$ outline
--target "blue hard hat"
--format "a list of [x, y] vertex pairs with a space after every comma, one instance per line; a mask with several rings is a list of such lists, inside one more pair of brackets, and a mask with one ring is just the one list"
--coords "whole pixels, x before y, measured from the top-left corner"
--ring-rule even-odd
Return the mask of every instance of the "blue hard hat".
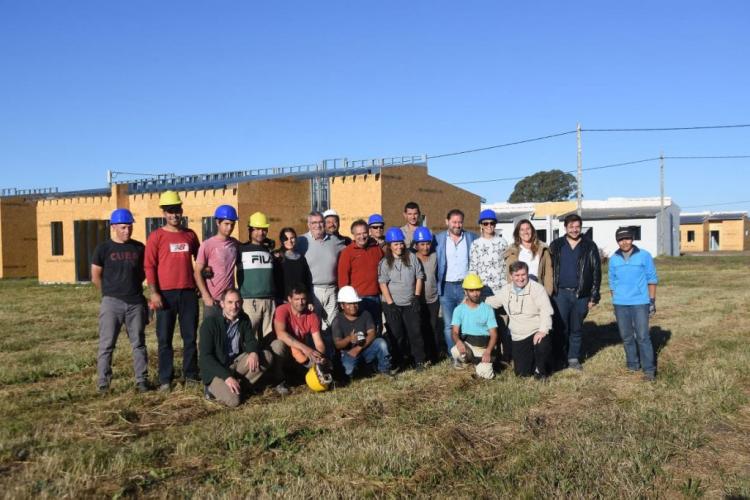
[[221, 205], [216, 208], [214, 215], [214, 219], [237, 221], [238, 219], [237, 211], [230, 205]]
[[131, 212], [127, 209], [117, 209], [112, 212], [110, 219], [110, 224], [134, 224], [134, 218]]
[[386, 243], [399, 242], [405, 242], [405, 236], [403, 232], [400, 228], [396, 227], [391, 227], [386, 231], [385, 239]]
[[413, 242], [415, 243], [428, 242], [432, 242], [433, 237], [430, 231], [427, 227], [420, 226], [415, 229], [413, 235]]
[[484, 220], [491, 220], [497, 222], [497, 217], [495, 211], [490, 209], [485, 209], [480, 212], [478, 222], [480, 223]]
[[381, 214], [379, 214], [375, 213], [375, 214], [370, 215], [368, 219], [368, 225], [379, 224], [384, 224], [385, 222]]

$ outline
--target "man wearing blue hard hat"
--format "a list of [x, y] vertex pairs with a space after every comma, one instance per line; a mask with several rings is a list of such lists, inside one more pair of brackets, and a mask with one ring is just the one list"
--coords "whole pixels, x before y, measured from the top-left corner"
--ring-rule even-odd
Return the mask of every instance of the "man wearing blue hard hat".
[[375, 240], [382, 249], [384, 249], [386, 245], [385, 234], [385, 222], [383, 216], [380, 214], [376, 213], [369, 216], [368, 220], [369, 236]]
[[229, 205], [221, 205], [215, 210], [214, 217], [217, 231], [215, 235], [203, 241], [200, 245], [196, 259], [194, 274], [196, 284], [200, 290], [204, 306], [204, 318], [211, 315], [222, 316], [222, 310], [219, 303], [224, 292], [235, 286], [235, 271], [238, 253], [239, 241], [231, 236], [238, 218], [236, 209]]
[[91, 271], [92, 283], [101, 291], [102, 297], [99, 315], [99, 343], [97, 359], [97, 389], [103, 394], [109, 391], [112, 375], [112, 356], [122, 326], [126, 326], [126, 331], [132, 348], [136, 387], [139, 392], [149, 391], [147, 351], [145, 341], [145, 326], [147, 322], [147, 311], [146, 300], [143, 293], [145, 245], [141, 242], [131, 239], [134, 219], [132, 213], [126, 209], [117, 209], [112, 212], [110, 219], [111, 239], [99, 244], [93, 253]]

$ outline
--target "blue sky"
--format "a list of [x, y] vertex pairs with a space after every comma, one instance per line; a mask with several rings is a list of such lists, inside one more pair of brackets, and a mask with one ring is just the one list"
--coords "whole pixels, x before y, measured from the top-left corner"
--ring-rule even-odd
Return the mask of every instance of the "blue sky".
[[[68, 1], [0, 0], [0, 187], [80, 189], [106, 186], [106, 171], [185, 174], [311, 163], [327, 158], [360, 159], [407, 154], [440, 154], [573, 130], [579, 121], [584, 128], [669, 127], [750, 123], [750, 3], [744, 1], [690, 2], [445, 2], [441, 1], [319, 2]], [[646, 133], [583, 133], [583, 168], [659, 156], [750, 155], [750, 128]], [[575, 134], [540, 142], [429, 161], [432, 175], [453, 182], [522, 176], [553, 168], [576, 169]], [[687, 210], [750, 210], [750, 159], [666, 161], [667, 194]], [[584, 173], [584, 197], [658, 196], [658, 162]], [[492, 202], [507, 200], [515, 182], [464, 185]]]

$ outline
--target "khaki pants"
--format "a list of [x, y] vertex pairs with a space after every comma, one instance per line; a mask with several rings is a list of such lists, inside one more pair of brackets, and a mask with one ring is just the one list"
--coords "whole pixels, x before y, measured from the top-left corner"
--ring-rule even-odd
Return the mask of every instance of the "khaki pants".
[[[481, 362], [481, 359], [484, 354], [486, 349], [481, 347], [477, 347], [465, 341], [464, 344], [467, 348], [467, 357], [468, 359], [466, 364], [470, 363], [476, 365], [475, 369], [477, 376], [486, 379], [490, 379], [494, 378], [494, 370], [492, 364], [494, 357], [492, 357], [489, 363], [485, 363]], [[454, 359], [460, 360], [460, 353], [457, 346], [454, 345], [451, 349], [451, 354]]]
[[243, 311], [249, 316], [251, 323], [251, 330], [256, 336], [259, 342], [273, 331], [273, 316], [275, 307], [273, 298], [243, 298]]
[[321, 331], [326, 331], [332, 324], [337, 312], [337, 308], [336, 285], [313, 285], [313, 302], [316, 312], [321, 319]]
[[[269, 370], [273, 363], [273, 356], [271, 352], [267, 350], [261, 350], [259, 357], [259, 369], [254, 372], [250, 372], [248, 368], [248, 353], [244, 353], [237, 357], [229, 368], [235, 378], [239, 379], [244, 378], [253, 385], [258, 382], [263, 375]], [[218, 401], [230, 407], [237, 407], [241, 401], [241, 394], [235, 394], [231, 392], [225, 381], [218, 377], [214, 377], [208, 389]]]

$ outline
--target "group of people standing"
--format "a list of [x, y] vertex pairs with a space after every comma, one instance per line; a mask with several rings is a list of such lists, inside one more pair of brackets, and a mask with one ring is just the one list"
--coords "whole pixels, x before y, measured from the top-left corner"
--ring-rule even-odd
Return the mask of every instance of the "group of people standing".
[[[158, 347], [158, 389], [169, 392], [174, 381], [173, 340], [175, 326], [179, 323], [183, 346], [182, 374], [185, 384], [203, 384], [206, 397], [234, 407], [260, 383], [271, 384], [279, 394], [289, 394], [288, 383], [304, 379], [313, 390], [326, 390], [334, 377], [344, 383], [359, 373], [373, 371], [389, 377], [408, 367], [420, 371], [448, 356], [458, 370], [474, 364], [477, 377], [488, 378], [512, 363], [516, 375], [543, 378], [564, 367], [580, 370], [582, 327], [586, 313], [600, 301], [601, 268], [598, 247], [581, 233], [581, 218], [574, 214], [565, 219], [566, 235], [545, 246], [529, 220], [518, 221], [510, 244], [495, 232], [497, 221], [494, 211], [484, 210], [479, 214], [480, 235], [464, 230], [464, 212], [455, 208], [446, 215], [446, 230], [434, 235], [423, 225], [419, 204], [410, 201], [404, 208], [405, 226], [387, 228], [380, 213], [351, 223], [351, 239], [339, 233], [340, 216], [333, 210], [307, 215], [308, 232], [299, 236], [291, 226], [279, 230], [279, 248], [268, 236], [270, 225], [267, 216], [259, 211], [248, 217], [249, 240], [243, 244], [231, 236], [239, 217], [235, 208], [224, 204], [215, 209], [216, 234], [200, 243], [194, 231], [182, 226], [182, 202], [177, 192], [167, 191], [159, 198], [166, 225], [151, 232], [145, 245], [132, 239], [133, 215], [126, 209], [116, 209], [111, 217], [112, 238], [98, 246], [92, 258], [92, 281], [103, 292], [99, 318], [98, 390], [109, 391], [112, 355], [120, 329], [124, 325], [131, 343], [137, 390], [149, 391], [144, 325], [155, 315]], [[630, 369], [642, 369], [651, 380], [655, 372], [648, 331], [648, 318], [655, 310], [656, 275], [650, 254], [633, 246], [633, 236], [624, 227], [617, 235], [621, 250], [612, 259], [609, 270], [614, 305]], [[199, 301], [203, 302], [203, 320], [198, 329]], [[144, 278], [150, 291], [148, 301], [143, 294]]]

